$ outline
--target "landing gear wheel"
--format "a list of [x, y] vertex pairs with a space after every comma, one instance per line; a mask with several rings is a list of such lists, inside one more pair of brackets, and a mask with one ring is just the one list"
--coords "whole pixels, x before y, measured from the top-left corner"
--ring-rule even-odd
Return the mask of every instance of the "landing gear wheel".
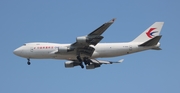
[[77, 60], [81, 63], [79, 64], [83, 70], [84, 66], [82, 60], [80, 56], [77, 56]]
[[80, 65], [83, 70], [84, 66], [81, 62], [80, 64]]
[[29, 65], [32, 63], [28, 62], [26, 63]]
[[27, 61], [28, 60], [27, 64], [30, 65], [31, 63], [30, 64], [30, 59], [28, 57]]
[[86, 65], [90, 65], [91, 60], [85, 57], [84, 60], [84, 64]]

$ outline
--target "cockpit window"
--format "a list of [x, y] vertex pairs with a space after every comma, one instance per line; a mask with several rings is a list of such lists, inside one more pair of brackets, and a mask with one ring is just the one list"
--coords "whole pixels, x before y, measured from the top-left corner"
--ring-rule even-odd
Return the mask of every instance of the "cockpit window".
[[23, 46], [26, 46], [26, 44], [23, 44]]

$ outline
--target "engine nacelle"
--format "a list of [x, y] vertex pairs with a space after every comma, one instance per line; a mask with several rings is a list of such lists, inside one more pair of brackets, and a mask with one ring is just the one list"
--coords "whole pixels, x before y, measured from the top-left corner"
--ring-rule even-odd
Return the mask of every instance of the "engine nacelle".
[[91, 65], [87, 65], [86, 68], [87, 69], [94, 69], [101, 66], [99, 65], [101, 64], [89, 64]]
[[58, 47], [58, 52], [60, 53], [64, 53], [68, 52], [68, 48], [66, 47]]
[[82, 37], [78, 37], [77, 36], [76, 41], [81, 44], [86, 44], [88, 39], [87, 38], [86, 36], [80, 36]]
[[65, 63], [65, 67], [67, 68], [71, 68], [75, 66], [78, 66], [77, 62], [73, 61], [68, 61], [66, 62]]

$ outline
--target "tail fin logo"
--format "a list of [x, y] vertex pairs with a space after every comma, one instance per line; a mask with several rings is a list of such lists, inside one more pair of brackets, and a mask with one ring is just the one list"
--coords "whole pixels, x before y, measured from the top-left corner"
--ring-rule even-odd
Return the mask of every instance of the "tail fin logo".
[[159, 32], [157, 31], [152, 31], [156, 29], [157, 28], [150, 28], [148, 32], [146, 32], [146, 34], [149, 38], [153, 38], [154, 35], [152, 34]]

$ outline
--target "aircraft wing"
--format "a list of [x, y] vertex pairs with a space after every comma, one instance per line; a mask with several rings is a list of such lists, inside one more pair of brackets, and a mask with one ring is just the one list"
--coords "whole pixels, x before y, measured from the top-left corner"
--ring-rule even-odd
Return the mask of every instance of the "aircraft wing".
[[94, 45], [94, 46], [98, 44], [96, 43], [98, 43], [105, 37], [101, 36], [106, 29], [112, 24], [113, 24], [113, 23], [115, 20], [115, 18], [114, 18], [108, 22], [105, 23], [90, 33], [88, 35], [79, 37], [76, 38], [76, 42], [71, 45], [72, 46], [82, 46], [80, 47], [85, 46]]
[[[84, 62], [86, 66], [86, 69], [94, 69], [99, 67], [103, 64], [110, 64], [117, 63], [121, 63], [125, 60], [123, 59], [122, 59], [116, 62], [110, 61], [105, 61], [93, 59], [89, 59], [88, 62]], [[73, 60], [75, 61], [69, 61], [65, 62], [65, 67], [68, 68], [76, 66], [77, 66], [81, 63], [77, 60]], [[89, 65], [88, 63], [89, 61]]]
[[91, 59], [91, 63], [98, 64], [110, 64], [117, 63], [121, 63], [125, 60], [123, 59], [122, 59], [118, 61], [114, 62], [115, 61], [105, 61], [101, 60]]
[[105, 61], [93, 59], [90, 59], [91, 61], [89, 65], [86, 65], [86, 69], [94, 69], [101, 66], [103, 64], [110, 64], [117, 63], [121, 63], [125, 60], [123, 59], [122, 59], [116, 62], [110, 61]]

